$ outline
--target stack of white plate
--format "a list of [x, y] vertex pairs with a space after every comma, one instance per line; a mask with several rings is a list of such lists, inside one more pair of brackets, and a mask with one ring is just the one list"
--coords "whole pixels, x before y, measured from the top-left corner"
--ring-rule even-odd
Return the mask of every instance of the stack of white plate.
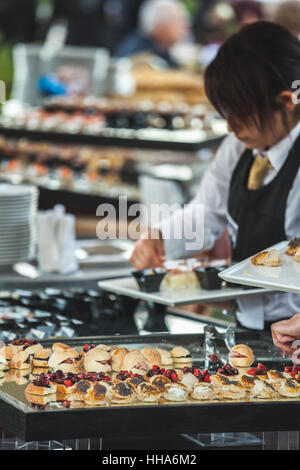
[[35, 255], [37, 239], [37, 219], [38, 191], [36, 187], [28, 185], [20, 185], [0, 184], [0, 265], [11, 265], [17, 262], [32, 259]]

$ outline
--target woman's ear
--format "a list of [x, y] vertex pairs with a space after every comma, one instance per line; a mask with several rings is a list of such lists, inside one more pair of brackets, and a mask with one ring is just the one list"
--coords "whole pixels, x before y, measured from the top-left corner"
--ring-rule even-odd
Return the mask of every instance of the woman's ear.
[[276, 100], [280, 103], [280, 104], [284, 106], [287, 111], [291, 112], [295, 109], [296, 103], [296, 99], [297, 99], [295, 95], [292, 91], [287, 90], [282, 92], [277, 96]]

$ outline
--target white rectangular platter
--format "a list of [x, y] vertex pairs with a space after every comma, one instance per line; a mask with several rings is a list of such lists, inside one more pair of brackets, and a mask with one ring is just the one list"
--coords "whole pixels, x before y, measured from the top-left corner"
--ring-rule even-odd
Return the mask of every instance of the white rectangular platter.
[[281, 253], [282, 265], [277, 267], [256, 266], [252, 265], [249, 258], [221, 272], [219, 276], [223, 279], [230, 282], [280, 291], [296, 293], [300, 293], [300, 263], [294, 260], [292, 257], [285, 254], [287, 245], [287, 241], [283, 241], [267, 249], [276, 249]]
[[163, 292], [145, 293], [140, 290], [134, 278], [131, 275], [130, 277], [122, 278], [98, 282], [98, 286], [103, 289], [110, 292], [127, 296], [138, 299], [154, 302], [154, 303], [166, 305], [172, 307], [181, 305], [214, 301], [221, 301], [238, 298], [247, 295], [252, 295], [270, 292], [273, 290], [251, 289], [247, 289], [226, 287], [216, 290], [210, 290], [196, 289], [184, 290], [173, 292]]

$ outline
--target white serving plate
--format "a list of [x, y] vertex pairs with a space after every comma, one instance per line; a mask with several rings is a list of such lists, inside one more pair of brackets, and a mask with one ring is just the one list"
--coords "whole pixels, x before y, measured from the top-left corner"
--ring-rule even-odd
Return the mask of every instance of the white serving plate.
[[102, 281], [98, 283], [99, 287], [110, 292], [156, 303], [174, 307], [174, 306], [197, 303], [203, 303], [211, 301], [221, 301], [239, 298], [244, 296], [272, 292], [272, 290], [233, 288], [231, 287], [224, 287], [217, 290], [191, 289], [187, 289], [174, 292], [162, 292], [146, 293], [140, 290], [134, 278], [131, 275], [130, 277], [114, 279], [115, 280]]
[[285, 254], [288, 241], [283, 241], [265, 250], [275, 249], [280, 252], [282, 260], [282, 265], [278, 267], [255, 266], [250, 263], [251, 257], [221, 272], [219, 276], [223, 279], [230, 282], [276, 290], [276, 291], [280, 291], [296, 293], [300, 293], [300, 263], [294, 260], [292, 257]]
[[93, 239], [91, 240], [79, 240], [76, 244], [76, 256], [80, 265], [92, 266], [95, 265], [115, 265], [128, 264], [132, 252], [135, 244], [129, 240], [105, 240]]

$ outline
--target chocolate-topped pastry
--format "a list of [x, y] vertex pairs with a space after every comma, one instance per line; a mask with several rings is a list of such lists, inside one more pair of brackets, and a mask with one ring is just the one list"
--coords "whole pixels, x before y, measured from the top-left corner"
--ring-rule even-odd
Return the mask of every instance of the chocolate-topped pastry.
[[166, 385], [171, 384], [171, 380], [165, 376], [163, 375], [155, 375], [157, 376], [152, 376], [150, 379], [150, 383], [156, 387], [160, 392], [163, 392], [165, 389]]
[[292, 379], [285, 379], [280, 382], [280, 385], [277, 389], [278, 393], [282, 396], [286, 397], [295, 398], [299, 397], [300, 393], [300, 386], [298, 382]]
[[276, 370], [269, 370], [267, 373], [268, 379], [268, 381], [277, 391], [280, 386], [282, 381], [285, 380], [285, 376], [280, 372]]
[[156, 402], [160, 397], [160, 392], [158, 388], [151, 384], [144, 382], [138, 385], [137, 389], [137, 393], [138, 399], [144, 402]]
[[240, 380], [244, 388], [248, 391], [252, 390], [251, 389], [255, 384], [255, 383], [258, 379], [256, 376], [242, 375]]
[[96, 382], [91, 385], [91, 386], [88, 391], [87, 394], [84, 399], [85, 404], [93, 406], [100, 406], [105, 404], [110, 400], [112, 393], [112, 387], [108, 384], [104, 382]]
[[290, 256], [295, 256], [297, 249], [300, 248], [300, 238], [295, 237], [289, 241], [287, 245], [286, 251], [285, 253]]
[[240, 399], [246, 397], [246, 391], [241, 383], [235, 380], [230, 380], [228, 377], [221, 374], [218, 374], [211, 376], [211, 380], [212, 384], [216, 387], [218, 392], [221, 397], [231, 399]]
[[112, 393], [112, 397], [111, 401], [114, 403], [128, 403], [132, 402], [135, 398], [135, 394], [133, 389], [131, 385], [130, 385], [125, 382], [118, 382], [113, 386]]
[[76, 383], [71, 387], [69, 391], [71, 396], [71, 401], [84, 401], [86, 395], [88, 391], [91, 386], [91, 382], [87, 380], [80, 380], [80, 381]]
[[257, 380], [255, 384], [252, 388], [250, 392], [250, 396], [252, 397], [266, 399], [274, 399], [279, 398], [279, 394], [278, 393], [271, 384], [266, 381], [261, 380]]
[[144, 378], [139, 377], [135, 376], [137, 377], [131, 377], [127, 379], [126, 380], [125, 382], [131, 386], [134, 390], [135, 392], [140, 384], [145, 382]]

